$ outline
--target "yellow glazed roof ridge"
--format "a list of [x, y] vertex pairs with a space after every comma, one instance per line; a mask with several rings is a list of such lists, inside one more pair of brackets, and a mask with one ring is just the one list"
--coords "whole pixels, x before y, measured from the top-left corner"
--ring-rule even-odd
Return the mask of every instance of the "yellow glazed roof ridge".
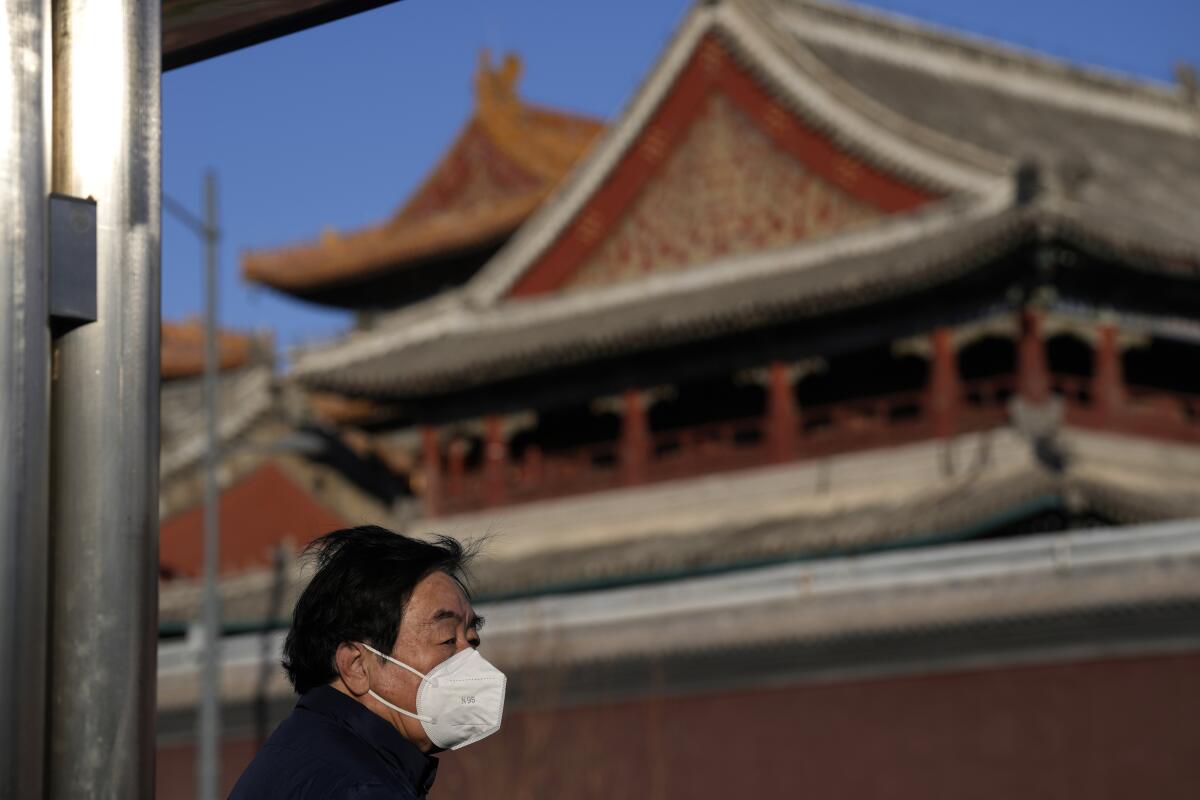
[[[327, 229], [314, 241], [243, 253], [242, 262], [244, 278], [285, 291], [301, 291], [357, 278], [496, 240], [511, 233], [536, 208], [583, 153], [604, 125], [595, 119], [527, 103], [519, 98], [515, 88], [521, 72], [520, 58], [511, 53], [495, 68], [486, 50], [482, 52], [475, 80], [476, 110], [423, 181], [391, 218], [345, 234]], [[448, 171], [455, 168], [460, 152], [474, 135], [482, 135], [489, 146], [529, 179], [526, 186], [507, 189], [507, 196], [472, 207], [454, 196], [442, 200], [436, 197]]]

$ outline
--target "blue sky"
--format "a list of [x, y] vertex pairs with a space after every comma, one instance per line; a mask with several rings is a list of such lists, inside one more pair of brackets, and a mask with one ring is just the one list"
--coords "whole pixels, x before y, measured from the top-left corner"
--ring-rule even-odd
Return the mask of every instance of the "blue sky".
[[[525, 61], [522, 95], [540, 103], [612, 119], [642, 79], [691, 3], [687, 0], [408, 0], [164, 75], [164, 132], [164, 191], [198, 211], [203, 172], [211, 166], [219, 174], [222, 229], [220, 314], [224, 326], [246, 329], [272, 328], [282, 348], [324, 337], [350, 324], [346, 313], [325, 311], [242, 283], [238, 258], [241, 251], [315, 238], [326, 226], [341, 230], [369, 225], [390, 215], [437, 159], [472, 110], [471, 80], [480, 46], [519, 53]], [[1200, 62], [1200, 3], [1195, 0], [1089, 0], [873, 0], [869, 5], [1120, 72], [1169, 82], [1176, 61]], [[164, 215], [163, 240], [163, 315], [168, 320], [200, 313], [200, 244], [189, 230]]]

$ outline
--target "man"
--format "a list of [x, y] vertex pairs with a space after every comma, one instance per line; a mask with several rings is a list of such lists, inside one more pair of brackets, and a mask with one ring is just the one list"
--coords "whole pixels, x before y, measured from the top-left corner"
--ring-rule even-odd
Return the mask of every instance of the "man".
[[472, 553], [447, 536], [428, 542], [408, 538], [375, 526], [335, 531], [315, 541], [306, 552], [315, 555], [316, 573], [297, 601], [282, 663], [300, 699], [291, 715], [276, 729], [236, 784], [230, 800], [320, 798], [417, 800], [426, 796], [438, 767], [431, 753], [465, 746], [499, 729], [506, 678], [476, 652], [483, 620], [474, 613], [463, 575]]

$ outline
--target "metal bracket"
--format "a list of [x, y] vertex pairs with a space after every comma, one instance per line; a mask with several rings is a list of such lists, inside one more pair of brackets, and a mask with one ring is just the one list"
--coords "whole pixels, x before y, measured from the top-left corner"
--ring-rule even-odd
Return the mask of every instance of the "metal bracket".
[[53, 193], [49, 197], [49, 313], [52, 325], [60, 332], [97, 320], [97, 204], [92, 198], [84, 199]]

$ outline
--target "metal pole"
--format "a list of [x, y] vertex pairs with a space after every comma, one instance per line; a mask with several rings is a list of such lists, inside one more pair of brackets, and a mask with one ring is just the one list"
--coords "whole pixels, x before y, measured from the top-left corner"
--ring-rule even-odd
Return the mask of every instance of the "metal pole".
[[160, 0], [52, 0], [54, 99], [53, 189], [78, 197], [93, 197], [97, 203], [97, 320], [56, 339], [51, 400], [51, 527], [52, 557], [48, 786], [50, 798], [151, 798], [154, 792], [157, 589], [161, 134], [160, 69], [161, 55]]
[[0, 15], [0, 237], [0, 798], [40, 798], [43, 791], [48, 552], [49, 334], [46, 269], [46, 220], [48, 177], [49, 73], [44, 71], [49, 57], [49, 5], [41, 0], [5, 0]]
[[219, 233], [217, 219], [216, 176], [211, 170], [205, 177], [204, 192], [205, 219], [204, 224], [205, 258], [204, 291], [204, 398], [206, 437], [204, 497], [204, 535], [203, 558], [204, 581], [203, 620], [203, 659], [199, 723], [199, 741], [197, 771], [197, 800], [218, 800], [220, 780], [220, 706], [219, 683], [220, 611], [218, 590], [219, 552], [219, 511], [217, 413], [218, 352], [217, 291]]

